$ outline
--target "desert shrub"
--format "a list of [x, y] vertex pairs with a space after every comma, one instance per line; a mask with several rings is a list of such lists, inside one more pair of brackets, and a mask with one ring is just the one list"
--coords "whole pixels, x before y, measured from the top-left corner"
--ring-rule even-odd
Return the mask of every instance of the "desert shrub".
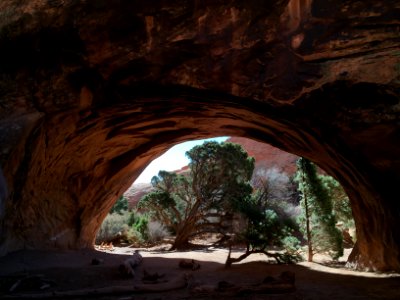
[[120, 210], [115, 212], [108, 214], [102, 224], [96, 236], [96, 244], [100, 244], [103, 242], [107, 243], [112, 242], [115, 244], [122, 243], [131, 243], [140, 246], [151, 244], [153, 244], [161, 240], [169, 234], [166, 228], [160, 223], [156, 221], [150, 221], [148, 215], [139, 213], [136, 211], [126, 211]]
[[156, 221], [149, 221], [147, 225], [147, 232], [148, 242], [152, 243], [156, 243], [161, 241], [164, 238], [169, 235], [169, 232], [168, 231], [160, 222]]
[[301, 253], [300, 240], [295, 237], [291, 235], [284, 237], [281, 242], [282, 243], [283, 253], [281, 259], [286, 263], [293, 263], [298, 262], [303, 260]]
[[136, 234], [140, 239], [143, 243], [144, 242], [148, 240], [148, 229], [149, 217], [147, 214], [143, 214], [139, 212], [135, 211], [131, 211], [127, 222], [128, 226], [132, 228], [136, 233]]
[[125, 214], [121, 215], [117, 213], [111, 213], [113, 214], [108, 214], [101, 225], [96, 237], [96, 243], [107, 242], [112, 241], [112, 240], [126, 232], [129, 228], [127, 225], [127, 218], [126, 220], [127, 215]]
[[130, 216], [129, 212], [126, 211], [121, 214], [119, 213], [114, 213], [108, 214], [101, 225], [99, 230], [96, 236], [96, 243], [99, 244], [103, 242], [110, 242], [121, 241], [130, 242], [138, 240], [137, 234], [131, 229], [128, 223]]
[[135, 221], [133, 225], [133, 228], [140, 234], [141, 238], [145, 241], [147, 241], [149, 237], [148, 234], [148, 225], [149, 221], [147, 216], [145, 215], [136, 215], [135, 217]]

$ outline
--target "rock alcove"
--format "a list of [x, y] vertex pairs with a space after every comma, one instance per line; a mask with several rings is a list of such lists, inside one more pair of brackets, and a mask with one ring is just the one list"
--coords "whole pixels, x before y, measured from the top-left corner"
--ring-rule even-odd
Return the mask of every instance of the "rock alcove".
[[358, 243], [349, 260], [355, 268], [385, 271], [400, 270], [400, 205], [397, 199], [397, 186], [400, 181], [400, 102], [399, 98], [400, 84], [400, 6], [399, 2], [302, 0], [250, 1], [159, 1], [150, 4], [143, 1], [28, 1], [4, 0], [0, 4], [0, 162], [8, 185], [8, 197], [1, 201], [5, 211], [2, 215], [0, 249], [2, 254], [24, 248], [91, 248], [99, 225], [116, 199], [134, 180], [149, 162], [171, 146], [185, 140], [221, 135], [241, 136], [268, 143], [285, 151], [309, 158], [341, 182], [350, 198], [357, 229]]

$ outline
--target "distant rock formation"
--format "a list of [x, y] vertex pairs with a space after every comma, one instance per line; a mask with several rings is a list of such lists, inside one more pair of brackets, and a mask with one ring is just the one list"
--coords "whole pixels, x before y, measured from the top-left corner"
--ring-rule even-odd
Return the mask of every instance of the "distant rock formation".
[[135, 207], [140, 199], [145, 195], [151, 191], [152, 187], [153, 186], [149, 183], [135, 183], [137, 184], [133, 184], [124, 194], [124, 198], [125, 196], [128, 200], [128, 205], [129, 209], [131, 209]]
[[232, 137], [227, 140], [227, 142], [237, 143], [241, 145], [246, 151], [249, 155], [255, 158], [256, 168], [261, 168], [270, 169], [275, 168], [279, 171], [285, 173], [289, 176], [293, 175], [296, 170], [296, 161], [299, 157], [297, 156], [281, 150], [266, 143], [260, 142], [255, 141], [251, 139], [240, 137]]

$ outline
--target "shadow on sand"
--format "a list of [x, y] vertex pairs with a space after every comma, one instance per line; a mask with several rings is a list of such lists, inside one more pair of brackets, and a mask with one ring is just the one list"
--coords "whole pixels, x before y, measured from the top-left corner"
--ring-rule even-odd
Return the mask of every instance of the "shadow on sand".
[[[114, 286], [128, 286], [140, 283], [144, 270], [164, 274], [166, 278], [175, 278], [186, 272], [191, 274], [192, 279], [190, 285], [216, 286], [219, 281], [224, 281], [239, 285], [260, 283], [267, 276], [276, 276], [285, 271], [294, 272], [296, 277], [296, 292], [282, 295], [250, 295], [243, 297], [222, 298], [215, 295], [201, 295], [191, 294], [188, 288], [160, 294], [152, 293], [147, 294], [96, 296], [97, 299], [134, 299], [138, 300], [163, 299], [328, 299], [400, 299], [400, 277], [393, 275], [383, 275], [348, 271], [315, 264], [303, 263], [295, 265], [282, 265], [272, 264], [265, 261], [251, 261], [233, 265], [228, 270], [224, 266], [223, 261], [217, 262], [207, 259], [213, 255], [213, 251], [209, 252], [201, 250], [186, 252], [167, 253], [163, 251], [159, 253], [143, 251], [144, 260], [141, 266], [137, 269], [135, 278], [124, 278], [119, 274], [118, 267], [120, 263], [130, 255], [113, 254], [92, 250], [84, 251], [19, 251], [0, 258], [0, 298], [12, 295], [5, 288], [9, 279], [24, 275], [37, 275], [54, 282], [54, 286], [49, 287], [46, 291], [63, 291]], [[180, 269], [178, 265], [181, 258], [194, 259], [202, 265], [200, 269], [195, 271]], [[97, 265], [91, 265], [94, 258], [102, 262]], [[32, 290], [22, 292], [39, 293], [43, 291]]]

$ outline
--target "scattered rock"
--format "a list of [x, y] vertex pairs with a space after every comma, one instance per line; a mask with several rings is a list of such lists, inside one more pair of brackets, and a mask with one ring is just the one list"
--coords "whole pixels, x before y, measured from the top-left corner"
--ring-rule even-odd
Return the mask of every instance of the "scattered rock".
[[131, 257], [127, 259], [119, 266], [119, 270], [122, 275], [126, 277], [133, 277], [135, 276], [135, 272], [134, 269], [140, 265], [142, 263], [143, 259], [142, 255], [140, 254], [138, 250], [135, 250], [135, 251]]
[[165, 280], [161, 281], [159, 280], [165, 277], [165, 274], [158, 274], [157, 272], [155, 273], [150, 273], [145, 270], [143, 272], [142, 282], [145, 283], [149, 283], [153, 284], [163, 282], [165, 282]]
[[185, 269], [197, 270], [201, 267], [199, 263], [192, 259], [193, 260], [180, 260], [179, 263], [179, 267]]

